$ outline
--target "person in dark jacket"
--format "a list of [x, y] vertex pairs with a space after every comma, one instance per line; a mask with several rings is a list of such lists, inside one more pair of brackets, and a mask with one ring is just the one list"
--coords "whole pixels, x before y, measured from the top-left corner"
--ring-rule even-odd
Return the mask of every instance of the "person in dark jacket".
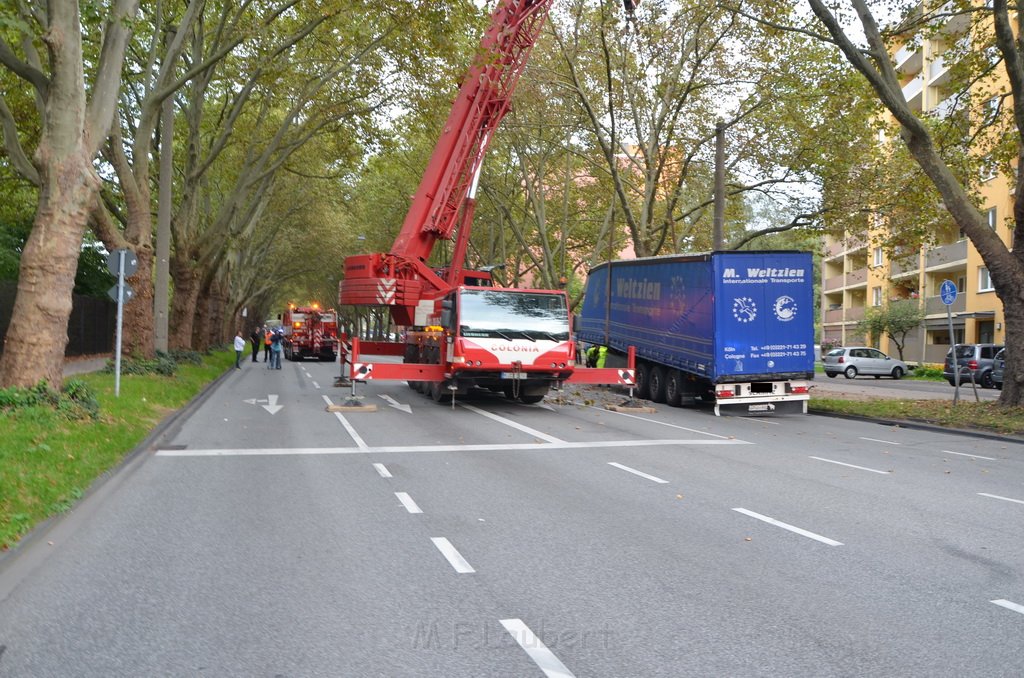
[[250, 335], [250, 340], [252, 348], [252, 362], [258, 362], [259, 349], [262, 342], [263, 334], [260, 327], [255, 327]]

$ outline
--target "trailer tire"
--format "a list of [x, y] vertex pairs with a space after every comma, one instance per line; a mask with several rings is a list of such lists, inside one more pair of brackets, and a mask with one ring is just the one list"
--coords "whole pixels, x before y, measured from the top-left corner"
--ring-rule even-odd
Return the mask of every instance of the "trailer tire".
[[650, 399], [650, 392], [649, 388], [650, 382], [650, 367], [648, 363], [644, 362], [637, 362], [635, 369], [635, 383], [636, 397], [640, 399]]
[[664, 368], [658, 365], [654, 365], [650, 370], [649, 384], [650, 400], [656, 403], [664, 403], [666, 395], [666, 380]]
[[435, 402], [442, 403], [448, 403], [452, 398], [452, 394], [447, 386], [447, 382], [443, 381], [441, 382], [430, 382], [429, 391], [429, 395]]
[[685, 384], [685, 379], [681, 371], [676, 369], [671, 369], [666, 384], [665, 403], [672, 407], [680, 407], [682, 403]]

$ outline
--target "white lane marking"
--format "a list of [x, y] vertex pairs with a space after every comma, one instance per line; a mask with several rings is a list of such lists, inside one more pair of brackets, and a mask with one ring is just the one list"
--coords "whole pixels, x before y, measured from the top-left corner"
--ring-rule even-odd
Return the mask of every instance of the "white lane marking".
[[841, 462], [814, 456], [810, 456], [809, 458], [833, 464], [844, 466], [851, 468], [867, 471], [879, 474], [890, 474], [890, 471], [883, 471], [865, 467]]
[[826, 544], [832, 546], [838, 546], [843, 545], [842, 543], [803, 529], [788, 524], [752, 511], [742, 508], [734, 508], [733, 510], [740, 513], [779, 527]]
[[565, 442], [560, 439], [549, 435], [514, 421], [498, 415], [464, 403], [458, 403], [461, 407], [511, 427], [552, 443], [560, 443]]
[[612, 466], [636, 475], [653, 481], [655, 482], [664, 484], [670, 482], [668, 481], [648, 474], [616, 462], [608, 462], [608, 464]]
[[872, 442], [876, 442], [881, 443], [893, 445], [901, 445], [901, 443], [893, 441], [884, 440], [865, 437], [860, 437], [859, 439]]
[[447, 539], [443, 538], [431, 538], [431, 540], [456, 571], [458, 573], [474, 573], [475, 571]]
[[[336, 417], [349, 434], [352, 439], [360, 450], [367, 450], [368, 447], [362, 438], [340, 412], [334, 412]], [[334, 404], [327, 395], [322, 395], [323, 399], [330, 406]]]
[[391, 446], [371, 447], [287, 448], [243, 449], [239, 448], [211, 449], [166, 449], [157, 451], [156, 456], [175, 457], [239, 456], [294, 455], [332, 455], [345, 454], [474, 451], [498, 451], [607, 448], [620, 447], [627, 448], [690, 445], [751, 445], [748, 441], [734, 440], [633, 440], [623, 441], [561, 442], [557, 444], [537, 443], [511, 443], [456, 445]]
[[411, 405], [407, 404], [400, 403], [389, 396], [384, 394], [378, 394], [380, 398], [384, 400], [392, 407], [400, 410], [410, 414], [412, 413]]
[[408, 493], [402, 492], [396, 492], [395, 495], [410, 514], [419, 514], [423, 513], [422, 511]]
[[978, 493], [978, 495], [992, 498], [1006, 501], [1015, 503], [1024, 504], [1024, 501], [1016, 499], [1008, 498], [996, 495], [985, 493]]
[[384, 464], [380, 463], [374, 463], [373, 466], [382, 478], [392, 478], [393, 476], [389, 471]]
[[368, 449], [368, 446], [351, 425], [340, 412], [334, 412], [335, 415], [352, 438], [353, 440], [360, 449], [364, 450]]
[[500, 622], [532, 660], [537, 664], [547, 678], [574, 678], [574, 675], [541, 640], [532, 631], [522, 620], [516, 618], [500, 620]]
[[760, 423], [774, 425], [781, 425], [781, 422], [771, 421], [765, 419], [753, 417], [731, 417], [738, 419], [746, 419], [751, 421], [755, 421]]
[[1024, 605], [1019, 604], [1003, 599], [998, 599], [990, 601], [990, 602], [1005, 608], [1019, 613], [1024, 615]]
[[630, 418], [632, 418], [651, 423], [682, 430], [697, 434], [710, 436], [719, 439], [728, 440], [729, 436], [715, 434], [670, 423], [654, 420], [649, 418], [622, 412], [614, 411], [592, 405], [588, 407], [608, 413]]
[[979, 455], [963, 453], [956, 452], [947, 450], [943, 450], [942, 453], [945, 454], [949, 454], [967, 457], [978, 459], [989, 460], [993, 461], [998, 460], [995, 458], [987, 457]]
[[318, 382], [314, 381], [312, 382], [313, 386], [317, 389], [319, 389], [321, 388]]

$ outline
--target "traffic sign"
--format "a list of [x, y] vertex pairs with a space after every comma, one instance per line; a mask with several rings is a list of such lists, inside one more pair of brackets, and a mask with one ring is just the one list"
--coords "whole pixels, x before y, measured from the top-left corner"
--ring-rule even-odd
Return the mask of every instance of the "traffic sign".
[[121, 268], [122, 252], [123, 254], [124, 268], [123, 273], [124, 277], [130, 277], [137, 269], [137, 258], [131, 249], [123, 248], [109, 253], [107, 259], [108, 269], [113, 275], [117, 275], [122, 272]]
[[[125, 302], [130, 301], [134, 295], [132, 288], [126, 283], [124, 283], [123, 298]], [[114, 302], [118, 301], [118, 286], [116, 284], [108, 290], [108, 295]]]
[[946, 279], [941, 283], [939, 293], [942, 303], [948, 306], [953, 304], [957, 298], [958, 292], [956, 285], [953, 281]]

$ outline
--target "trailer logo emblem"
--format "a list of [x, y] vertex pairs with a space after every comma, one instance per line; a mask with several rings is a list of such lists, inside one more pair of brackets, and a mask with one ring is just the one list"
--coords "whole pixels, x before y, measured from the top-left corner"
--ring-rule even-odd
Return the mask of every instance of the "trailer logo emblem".
[[792, 320], [796, 317], [797, 305], [794, 299], [786, 294], [776, 299], [774, 306], [774, 313], [779, 320], [785, 322]]
[[742, 323], [748, 323], [753, 321], [757, 315], [757, 306], [753, 299], [746, 297], [738, 297], [733, 300], [732, 312], [735, 319]]

